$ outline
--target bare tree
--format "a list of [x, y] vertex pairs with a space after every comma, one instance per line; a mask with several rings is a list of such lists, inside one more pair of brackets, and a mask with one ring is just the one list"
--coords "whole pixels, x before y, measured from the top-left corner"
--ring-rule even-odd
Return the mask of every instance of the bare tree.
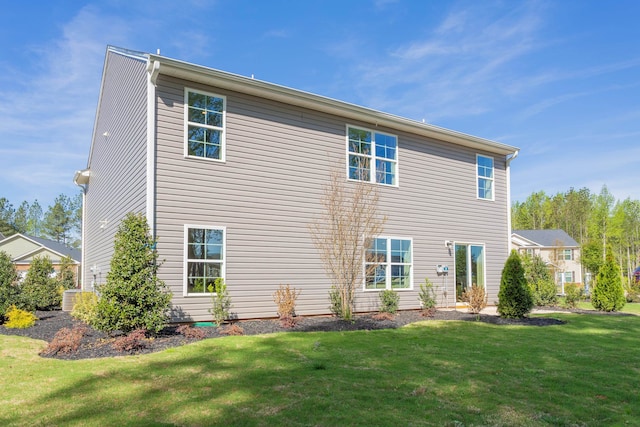
[[362, 281], [363, 275], [371, 277], [378, 265], [374, 259], [367, 259], [367, 268], [364, 267], [365, 253], [372, 243], [374, 237], [382, 232], [386, 217], [378, 215], [378, 185], [367, 182], [347, 182], [339, 170], [335, 169], [331, 172], [329, 181], [325, 186], [321, 202], [323, 209], [322, 215], [308, 226], [314, 243], [319, 252], [325, 270], [331, 279], [330, 297], [335, 314], [344, 319], [352, 319], [355, 305], [355, 290]]

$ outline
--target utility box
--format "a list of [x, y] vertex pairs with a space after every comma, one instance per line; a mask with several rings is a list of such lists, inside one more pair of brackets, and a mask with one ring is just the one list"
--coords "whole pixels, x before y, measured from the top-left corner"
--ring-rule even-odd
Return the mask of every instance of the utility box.
[[438, 274], [448, 274], [449, 269], [448, 265], [445, 265], [440, 264], [436, 265], [436, 270]]

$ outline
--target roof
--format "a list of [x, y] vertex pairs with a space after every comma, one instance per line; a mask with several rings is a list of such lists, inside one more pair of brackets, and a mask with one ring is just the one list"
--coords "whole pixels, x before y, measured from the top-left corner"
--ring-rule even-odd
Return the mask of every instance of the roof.
[[488, 152], [503, 155], [517, 155], [519, 149], [516, 147], [406, 118], [307, 92], [247, 77], [154, 54], [146, 54], [125, 49], [109, 46], [107, 51], [140, 60], [146, 58], [148, 63], [147, 67], [153, 82], [157, 74], [165, 75], [265, 98], [293, 105], [340, 116], [348, 119], [362, 121], [373, 126], [383, 126]]
[[544, 247], [579, 247], [580, 245], [570, 236], [563, 230], [559, 229], [550, 229], [548, 230], [512, 230], [512, 235], [517, 235], [538, 245]]
[[47, 239], [28, 235], [19, 233], [18, 233], [0, 240], [0, 242], [10, 239], [14, 239], [18, 237], [18, 236], [29, 240], [41, 246], [59, 254], [63, 256], [68, 256], [73, 260], [79, 262], [81, 261], [81, 251], [67, 246], [61, 243]]

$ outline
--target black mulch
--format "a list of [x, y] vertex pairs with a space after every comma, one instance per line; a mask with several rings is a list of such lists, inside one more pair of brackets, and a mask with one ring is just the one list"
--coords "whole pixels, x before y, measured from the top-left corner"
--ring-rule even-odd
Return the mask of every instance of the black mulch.
[[[424, 317], [420, 311], [403, 311], [396, 314], [393, 321], [385, 320], [375, 320], [371, 314], [358, 315], [354, 322], [340, 320], [334, 317], [323, 316], [311, 317], [298, 317], [295, 328], [283, 328], [276, 319], [238, 321], [234, 323], [241, 327], [244, 335], [252, 335], [282, 332], [375, 330], [397, 328], [413, 322], [428, 320], [453, 320], [478, 321], [501, 325], [520, 325], [545, 326], [563, 324], [563, 321], [549, 317], [528, 317], [521, 319], [504, 319], [496, 315], [482, 314], [478, 316], [461, 311], [449, 310], [438, 310], [430, 317]], [[114, 349], [113, 344], [115, 338], [98, 331], [88, 328], [82, 339], [80, 346], [75, 352], [61, 353], [50, 355], [42, 354], [43, 357], [51, 357], [70, 360], [150, 353], [196, 341], [194, 338], [187, 338], [176, 331], [178, 325], [173, 324], [164, 328], [158, 336], [144, 341], [144, 348], [128, 353]], [[38, 311], [35, 316], [39, 319], [33, 327], [25, 329], [9, 329], [0, 325], [0, 335], [18, 335], [51, 342], [57, 332], [63, 328], [72, 328], [83, 323], [71, 317], [68, 312], [56, 311]], [[202, 327], [207, 339], [224, 336], [219, 328], [211, 327]]]

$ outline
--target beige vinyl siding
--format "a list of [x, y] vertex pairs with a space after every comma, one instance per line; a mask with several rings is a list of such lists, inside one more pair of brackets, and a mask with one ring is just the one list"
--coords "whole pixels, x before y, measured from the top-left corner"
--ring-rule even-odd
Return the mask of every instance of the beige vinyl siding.
[[41, 246], [31, 241], [21, 237], [17, 236], [18, 237], [7, 238], [0, 246], [0, 251], [6, 252], [9, 256], [13, 258], [26, 254], [35, 250], [41, 247]]
[[[146, 200], [146, 102], [147, 92], [146, 61], [110, 51], [107, 55], [93, 139], [92, 150], [88, 166], [91, 173], [86, 195], [85, 232], [85, 268], [84, 286], [90, 290], [94, 277], [91, 268], [96, 266], [95, 277], [96, 284], [105, 283], [113, 250], [114, 237], [121, 219], [129, 212], [144, 213]], [[107, 221], [101, 229], [101, 221]]]
[[[413, 290], [399, 290], [401, 309], [418, 309], [419, 284], [428, 276], [438, 290], [438, 302], [444, 304], [441, 295], [444, 278], [436, 275], [435, 264], [448, 264], [451, 272], [447, 280], [450, 296], [453, 289], [454, 256], [444, 245], [445, 240], [485, 245], [489, 302], [497, 300], [500, 274], [508, 249], [505, 157], [380, 127], [373, 123], [359, 122], [238, 93], [161, 76], [158, 80], [156, 216], [159, 256], [165, 260], [159, 273], [173, 291], [174, 319], [210, 320], [211, 299], [207, 296], [183, 296], [184, 224], [226, 227], [226, 279], [236, 315], [240, 318], [268, 317], [277, 315], [272, 296], [279, 284], [288, 284], [302, 290], [296, 310], [301, 315], [327, 314], [329, 304], [327, 294], [330, 284], [308, 233], [307, 225], [321, 213], [320, 198], [331, 169], [337, 166], [343, 174], [346, 168], [346, 125], [362, 126], [398, 136], [399, 187], [380, 186], [380, 210], [389, 217], [383, 235], [413, 239]], [[184, 158], [184, 86], [227, 97], [226, 163]], [[478, 200], [476, 196], [476, 153], [493, 156], [495, 164], [495, 201]], [[378, 292], [364, 292], [359, 285], [357, 309], [363, 311], [377, 310]]]

